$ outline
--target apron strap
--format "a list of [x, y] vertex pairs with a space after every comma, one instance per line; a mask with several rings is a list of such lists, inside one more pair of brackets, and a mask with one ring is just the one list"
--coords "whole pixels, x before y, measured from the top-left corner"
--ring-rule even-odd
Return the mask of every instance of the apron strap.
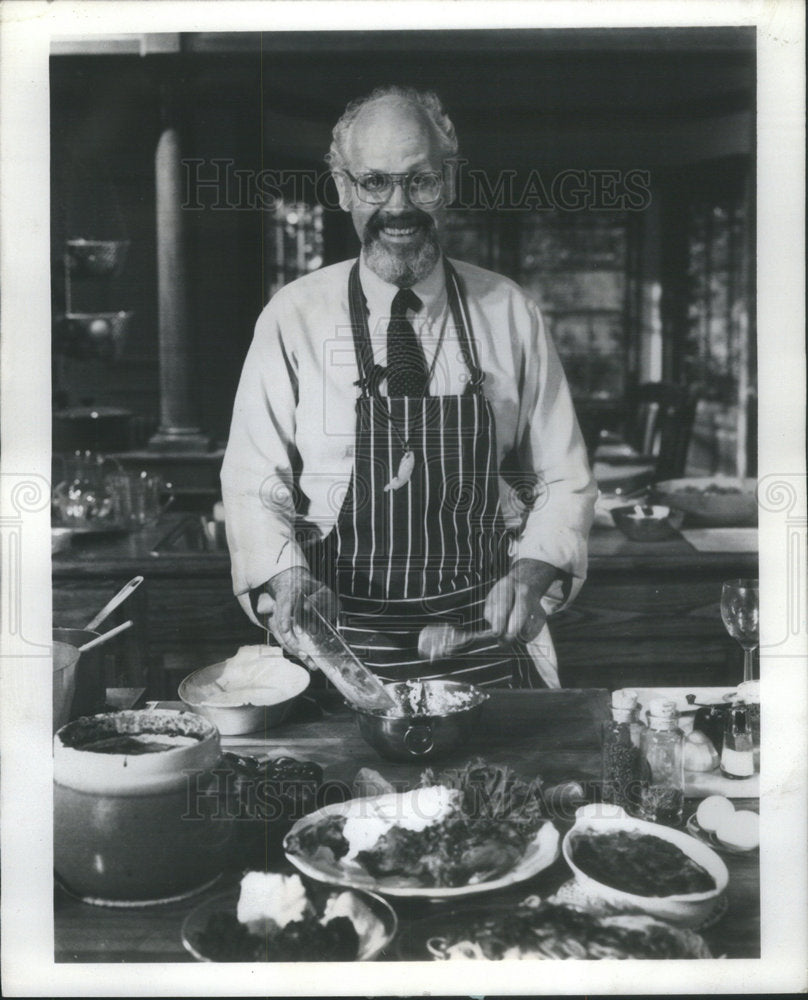
[[471, 325], [466, 302], [465, 291], [456, 270], [446, 257], [444, 263], [448, 298], [451, 314], [456, 327], [460, 333], [463, 357], [469, 369], [471, 377], [469, 388], [476, 393], [480, 393], [482, 385], [485, 379], [485, 374], [480, 367], [475, 341], [471, 334]]
[[359, 278], [359, 260], [357, 259], [349, 274], [349, 307], [351, 326], [359, 375], [357, 382], [362, 398], [368, 398], [370, 394], [377, 395], [379, 385], [385, 375], [384, 369], [374, 363], [373, 351], [370, 340], [367, 317], [368, 309]]
[[[357, 382], [362, 398], [378, 394], [379, 385], [386, 375], [384, 368], [375, 364], [368, 326], [368, 308], [359, 277], [359, 259], [351, 268], [349, 279], [349, 308], [352, 332], [359, 375]], [[448, 259], [444, 258], [448, 302], [453, 321], [460, 335], [462, 355], [470, 373], [469, 390], [479, 394], [486, 375], [480, 367], [475, 341], [470, 332], [471, 328], [465, 297], [465, 292], [458, 274]]]

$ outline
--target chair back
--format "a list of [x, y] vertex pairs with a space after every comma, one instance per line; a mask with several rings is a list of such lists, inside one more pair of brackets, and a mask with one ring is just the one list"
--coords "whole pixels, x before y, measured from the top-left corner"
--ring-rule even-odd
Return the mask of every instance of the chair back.
[[686, 387], [664, 382], [642, 384], [629, 391], [627, 399], [626, 441], [640, 454], [652, 456], [656, 459], [654, 474], [656, 480], [678, 478], [684, 475], [694, 420], [697, 400]]

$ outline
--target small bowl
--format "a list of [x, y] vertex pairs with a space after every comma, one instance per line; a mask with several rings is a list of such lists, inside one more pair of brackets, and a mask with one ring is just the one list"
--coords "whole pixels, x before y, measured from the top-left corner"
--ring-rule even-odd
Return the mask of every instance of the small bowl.
[[[714, 850], [687, 834], [662, 825], [631, 818], [621, 819], [595, 818], [577, 822], [564, 838], [562, 848], [564, 858], [574, 874], [576, 880], [585, 891], [620, 909], [640, 911], [680, 926], [696, 926], [706, 920], [727, 888], [729, 877], [726, 865]], [[584, 873], [573, 861], [573, 844], [577, 838], [620, 831], [645, 833], [672, 843], [711, 875], [715, 883], [715, 888], [705, 892], [650, 897], [629, 893], [604, 884]]]
[[291, 662], [281, 655], [276, 655], [272, 667], [272, 677], [278, 688], [277, 700], [264, 704], [221, 705], [209, 700], [199, 690], [200, 686], [215, 684], [226, 670], [228, 660], [196, 670], [181, 681], [178, 688], [179, 697], [185, 705], [214, 724], [221, 735], [240, 735], [261, 730], [269, 730], [280, 725], [288, 716], [298, 699], [309, 686], [310, 676], [306, 669]]
[[410, 761], [434, 758], [472, 737], [478, 729], [484, 703], [490, 697], [477, 687], [467, 683], [443, 680], [427, 680], [384, 684], [399, 706], [403, 706], [414, 690], [413, 685], [424, 686], [427, 700], [456, 700], [461, 706], [453, 710], [420, 714], [406, 712], [404, 708], [386, 712], [370, 711], [351, 706], [354, 710], [361, 735], [383, 758], [394, 761]]
[[615, 524], [626, 537], [634, 541], [660, 541], [675, 536], [683, 520], [683, 515], [667, 506], [651, 506], [639, 504], [613, 508], [611, 514]]

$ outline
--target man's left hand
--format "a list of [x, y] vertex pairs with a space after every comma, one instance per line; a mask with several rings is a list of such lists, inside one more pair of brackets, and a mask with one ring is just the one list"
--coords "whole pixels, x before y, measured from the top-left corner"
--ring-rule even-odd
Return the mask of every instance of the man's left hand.
[[485, 617], [494, 632], [508, 641], [519, 640], [526, 643], [531, 641], [541, 632], [546, 620], [546, 615], [542, 607], [541, 599], [557, 575], [557, 568], [540, 560], [523, 558], [515, 562], [508, 573], [495, 583], [487, 597], [484, 609]]

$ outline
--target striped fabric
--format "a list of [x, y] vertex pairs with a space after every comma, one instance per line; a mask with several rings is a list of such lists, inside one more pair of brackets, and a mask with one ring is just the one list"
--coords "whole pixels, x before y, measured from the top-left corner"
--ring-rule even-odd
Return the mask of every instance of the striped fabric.
[[[483, 607], [488, 591], [508, 567], [508, 539], [500, 512], [493, 413], [481, 389], [483, 379], [465, 317], [457, 277], [447, 261], [447, 285], [453, 319], [460, 334], [471, 377], [463, 396], [383, 397], [378, 393], [379, 373], [372, 360], [364, 299], [355, 266], [351, 274], [349, 291], [355, 347], [360, 374], [353, 479], [333, 532], [320, 548], [320, 576], [338, 592], [343, 611], [341, 631], [360, 659], [386, 680], [401, 680], [416, 677], [451, 677], [482, 685], [543, 686], [523, 645], [504, 646], [493, 640], [480, 640], [449, 660], [425, 661], [417, 655], [419, 631], [427, 624], [448, 623], [467, 628], [484, 628]], [[411, 478], [396, 489], [384, 489], [396, 475], [405, 450], [415, 456]]]

